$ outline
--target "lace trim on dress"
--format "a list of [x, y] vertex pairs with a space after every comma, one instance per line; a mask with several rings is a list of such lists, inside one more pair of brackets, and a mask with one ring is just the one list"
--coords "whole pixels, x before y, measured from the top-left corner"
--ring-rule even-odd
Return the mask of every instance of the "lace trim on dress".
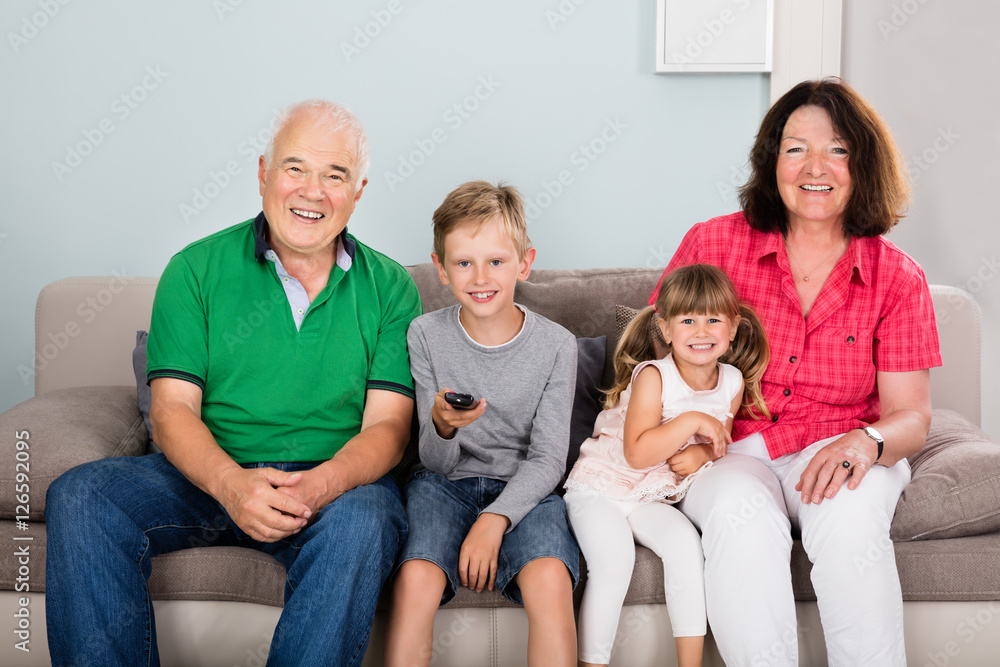
[[618, 500], [641, 501], [658, 501], [673, 504], [683, 499], [694, 480], [699, 474], [711, 467], [713, 463], [709, 461], [696, 471], [684, 478], [676, 485], [670, 482], [666, 482], [652, 486], [636, 489], [623, 496], [618, 496], [580, 481], [569, 479], [563, 484], [566, 490], [574, 489], [593, 492], [606, 497]]

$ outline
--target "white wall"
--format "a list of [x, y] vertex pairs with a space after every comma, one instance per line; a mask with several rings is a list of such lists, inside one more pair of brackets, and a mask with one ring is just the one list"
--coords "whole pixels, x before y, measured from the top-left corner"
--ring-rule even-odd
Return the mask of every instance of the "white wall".
[[914, 185], [914, 201], [909, 214], [888, 237], [922, 264], [930, 282], [959, 286], [972, 293], [984, 311], [983, 427], [995, 438], [1000, 435], [999, 392], [996, 378], [1000, 363], [996, 342], [1000, 339], [1000, 239], [1000, 215], [997, 205], [1000, 147], [1000, 71], [1000, 5], [976, 0], [846, 0], [844, 16], [843, 75], [874, 105], [888, 122], [908, 161]]
[[[235, 0], [152, 2], [6, 0], [0, 7], [0, 78], [7, 93], [0, 112], [5, 158], [0, 165], [4, 209], [0, 219], [0, 411], [32, 395], [33, 303], [42, 285], [67, 275], [158, 275], [171, 255], [191, 241], [258, 213], [255, 160], [274, 110], [300, 98], [321, 96], [348, 102], [367, 125], [373, 148], [372, 174], [350, 231], [404, 263], [426, 262], [430, 251], [430, 214], [449, 190], [470, 178], [508, 179], [539, 205], [530, 225], [540, 267], [664, 266], [690, 224], [735, 209], [734, 185], [739, 183], [749, 145], [769, 99], [766, 75], [654, 75], [655, 0], [616, 3], [596, 0], [510, 0], [504, 3], [391, 0], [270, 2]], [[965, 285], [998, 245], [991, 212], [961, 213], [941, 197], [974, 199], [989, 186], [982, 172], [970, 188], [948, 181], [929, 199], [923, 188], [948, 173], [947, 164], [976, 158], [983, 169], [996, 143], [996, 105], [980, 119], [961, 120], [947, 94], [934, 91], [942, 112], [919, 127], [908, 156], [933, 145], [938, 127], [952, 126], [963, 136], [921, 177], [914, 214], [890, 238], [924, 264], [932, 281]], [[932, 1], [883, 47], [870, 17], [858, 22], [860, 0], [850, 4], [845, 33], [869, 27], [870, 53], [845, 37], [846, 55], [864, 94], [875, 102], [895, 127], [926, 107], [925, 95], [935, 85], [902, 47], [909, 40], [928, 49], [950, 39], [965, 49], [968, 30], [984, 23], [931, 24]], [[976, 81], [995, 82], [968, 60], [936, 73], [942, 87], [964, 80], [962, 96], [973, 95]], [[444, 137], [401, 184], [387, 177], [433, 136]], [[886, 103], [877, 73], [915, 83], [898, 108]], [[996, 285], [988, 282], [977, 293], [995, 338]], [[82, 142], [97, 145], [68, 172], [52, 167]], [[602, 152], [591, 161], [580, 149], [590, 144]], [[987, 409], [987, 427], [1000, 432]], [[562, 171], [569, 185], [555, 186]], [[358, 52], [344, 52], [358, 38]], [[235, 175], [221, 176], [228, 163]]]

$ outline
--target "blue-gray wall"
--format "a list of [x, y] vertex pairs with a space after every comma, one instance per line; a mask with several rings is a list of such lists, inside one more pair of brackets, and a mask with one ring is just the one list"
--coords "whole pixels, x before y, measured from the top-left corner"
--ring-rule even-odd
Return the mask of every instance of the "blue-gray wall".
[[[325, 97], [349, 103], [368, 127], [373, 153], [370, 181], [351, 225], [352, 233], [404, 263], [428, 261], [431, 213], [450, 189], [469, 179], [505, 179], [520, 187], [530, 201], [531, 236], [538, 250], [537, 267], [663, 266], [691, 223], [732, 211], [748, 148], [769, 99], [766, 75], [654, 75], [655, 1], [556, 0], [491, 3], [395, 0], [268, 2], [261, 0], [148, 1], [6, 0], [0, 7], [0, 79], [3, 83], [0, 246], [0, 411], [32, 395], [32, 379], [17, 368], [33, 364], [33, 303], [42, 285], [65, 276], [103, 274], [158, 275], [171, 255], [194, 239], [253, 216], [259, 209], [255, 164], [275, 109], [305, 97]], [[926, 237], [913, 228], [896, 240], [925, 266], [932, 282], [957, 282], [955, 272], [935, 265], [935, 249], [899, 242]], [[950, 220], [966, 233], [941, 236], [952, 247], [974, 248], [968, 221]], [[932, 228], [940, 222], [924, 217], [918, 223]]]

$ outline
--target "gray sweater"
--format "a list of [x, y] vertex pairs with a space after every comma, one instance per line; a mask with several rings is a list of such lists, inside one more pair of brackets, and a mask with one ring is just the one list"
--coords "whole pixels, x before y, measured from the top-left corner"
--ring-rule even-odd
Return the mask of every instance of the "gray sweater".
[[[486, 477], [508, 482], [505, 490], [484, 511], [507, 516], [512, 528], [557, 486], [565, 470], [569, 438], [570, 418], [575, 386], [577, 346], [571, 332], [519, 305], [526, 315], [521, 331], [508, 343], [492, 347], [480, 345], [468, 336], [458, 318], [460, 306], [456, 305], [417, 317], [410, 325], [407, 338], [420, 428], [419, 451], [421, 466], [454, 480], [471, 477]], [[435, 395], [443, 387], [487, 400], [486, 410], [478, 420], [458, 430], [450, 440], [439, 436], [430, 415]]]

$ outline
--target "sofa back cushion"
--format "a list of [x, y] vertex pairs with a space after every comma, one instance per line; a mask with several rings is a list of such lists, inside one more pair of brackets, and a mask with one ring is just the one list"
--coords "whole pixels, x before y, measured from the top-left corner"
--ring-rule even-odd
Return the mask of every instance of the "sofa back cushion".
[[[150, 277], [105, 276], [68, 278], [46, 285], [39, 294], [36, 310], [35, 342], [36, 356], [33, 366], [17, 369], [27, 382], [34, 376], [36, 395], [65, 387], [135, 385], [131, 359], [137, 330], [148, 328], [157, 279]], [[538, 313], [566, 327], [578, 337], [608, 336], [604, 381], [608, 382], [615, 338], [615, 305], [642, 307], [662, 269], [626, 268], [622, 269], [534, 269], [529, 281], [518, 284], [516, 299]], [[933, 407], [948, 408], [965, 415], [973, 424], [980, 425], [981, 315], [978, 306], [969, 294], [957, 288], [931, 285], [945, 366], [931, 370]], [[439, 283], [434, 265], [427, 263], [408, 267], [421, 293], [425, 313], [454, 303], [450, 290]]]

